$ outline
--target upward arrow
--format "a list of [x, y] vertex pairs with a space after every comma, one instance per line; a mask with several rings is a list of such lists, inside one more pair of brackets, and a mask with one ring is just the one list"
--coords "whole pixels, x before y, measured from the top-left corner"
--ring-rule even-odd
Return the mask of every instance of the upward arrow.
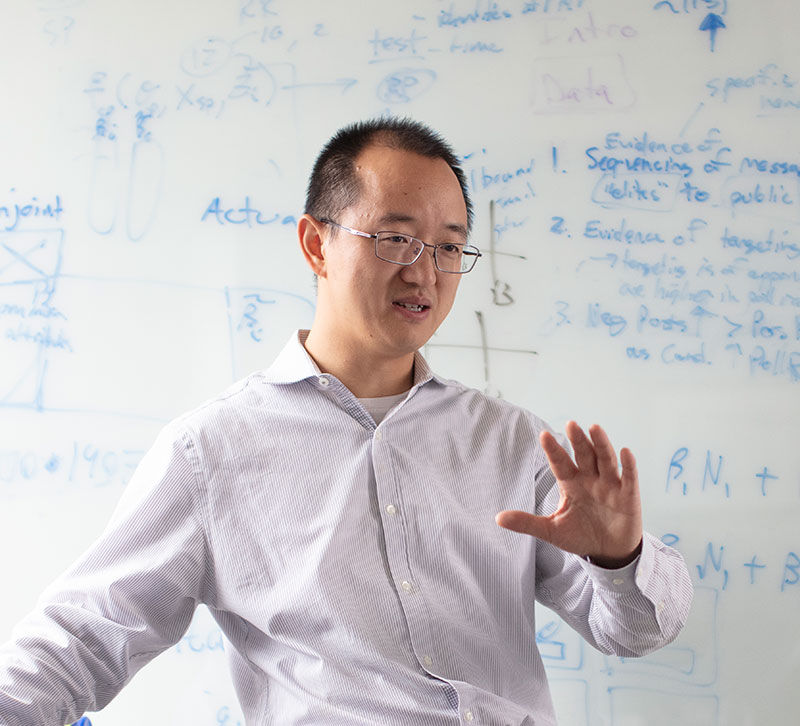
[[720, 15], [713, 13], [709, 13], [704, 19], [699, 27], [699, 31], [709, 31], [710, 37], [710, 48], [712, 52], [714, 52], [715, 46], [715, 39], [718, 29], [726, 27], [724, 21]]

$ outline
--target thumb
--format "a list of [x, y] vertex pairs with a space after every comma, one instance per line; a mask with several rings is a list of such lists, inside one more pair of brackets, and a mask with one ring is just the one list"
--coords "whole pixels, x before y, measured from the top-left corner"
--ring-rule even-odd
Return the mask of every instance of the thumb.
[[501, 527], [517, 532], [530, 535], [546, 541], [550, 541], [552, 534], [552, 521], [551, 517], [534, 515], [527, 512], [515, 510], [505, 510], [498, 513], [495, 518], [496, 523]]

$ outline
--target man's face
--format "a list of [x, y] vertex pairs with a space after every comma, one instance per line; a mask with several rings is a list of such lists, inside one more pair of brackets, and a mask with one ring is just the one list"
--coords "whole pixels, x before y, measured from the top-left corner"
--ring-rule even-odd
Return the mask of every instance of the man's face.
[[[373, 241], [330, 226], [325, 246], [326, 270], [320, 281], [320, 303], [329, 306], [335, 334], [341, 343], [353, 347], [354, 352], [369, 350], [374, 354], [391, 357], [406, 356], [426, 343], [450, 311], [461, 276], [439, 271], [435, 266], [431, 248], [426, 248], [418, 260], [410, 266], [401, 266], [376, 258]], [[355, 166], [361, 189], [360, 199], [342, 212], [336, 222], [363, 232], [395, 231], [409, 234], [431, 244], [445, 242], [466, 242], [467, 211], [458, 181], [446, 161], [373, 144], [357, 157]]]

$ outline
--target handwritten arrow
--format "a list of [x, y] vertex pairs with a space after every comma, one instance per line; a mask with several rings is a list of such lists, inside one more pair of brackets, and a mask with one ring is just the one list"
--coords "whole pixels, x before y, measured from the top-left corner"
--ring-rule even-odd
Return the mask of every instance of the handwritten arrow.
[[710, 37], [710, 47], [712, 53], [715, 49], [715, 40], [717, 31], [722, 28], [726, 28], [724, 21], [720, 15], [713, 13], [709, 13], [704, 19], [699, 27], [699, 31], [709, 31]]
[[343, 93], [357, 83], [357, 79], [351, 78], [340, 78], [335, 81], [329, 82], [319, 82], [297, 83], [283, 86], [283, 90], [331, 86], [340, 86]]

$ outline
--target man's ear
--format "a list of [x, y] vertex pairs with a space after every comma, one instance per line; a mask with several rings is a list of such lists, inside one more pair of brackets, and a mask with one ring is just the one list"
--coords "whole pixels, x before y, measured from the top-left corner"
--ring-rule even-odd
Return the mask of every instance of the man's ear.
[[316, 276], [324, 278], [326, 274], [326, 262], [323, 247], [323, 229], [326, 225], [308, 214], [303, 214], [299, 220], [297, 229], [300, 246], [304, 257]]

